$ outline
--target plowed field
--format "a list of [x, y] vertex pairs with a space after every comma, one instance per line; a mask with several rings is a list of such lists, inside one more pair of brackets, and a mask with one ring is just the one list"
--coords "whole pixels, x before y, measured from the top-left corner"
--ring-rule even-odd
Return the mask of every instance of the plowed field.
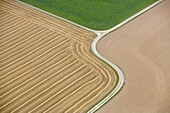
[[12, 0], [0, 0], [0, 7], [0, 63], [0, 111], [3, 113], [20, 113], [33, 112], [37, 113], [48, 112], [60, 113], [67, 112], [65, 113], [85, 112], [95, 105], [111, 91], [113, 90], [116, 84], [117, 78], [116, 74], [113, 69], [108, 66], [93, 55], [90, 50], [91, 43], [96, 36], [95, 34], [74, 26], [67, 23], [25, 6]]
[[126, 79], [126, 83], [124, 87], [121, 92], [98, 111], [97, 113], [106, 113], [104, 112], [111, 113], [170, 113], [170, 52], [170, 0], [165, 0], [164, 1], [148, 11], [115, 31], [109, 34], [98, 42], [98, 49], [101, 54], [111, 61], [114, 62], [122, 68], [125, 73]]

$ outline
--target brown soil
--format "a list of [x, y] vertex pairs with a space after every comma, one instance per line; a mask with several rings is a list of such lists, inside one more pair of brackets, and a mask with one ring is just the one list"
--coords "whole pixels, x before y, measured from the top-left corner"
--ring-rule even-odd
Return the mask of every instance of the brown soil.
[[33, 112], [37, 113], [48, 112], [61, 113], [65, 112], [69, 113], [78, 112], [85, 112], [88, 110], [103, 98], [111, 91], [112, 91], [116, 84], [117, 78], [114, 70], [98, 59], [91, 53], [90, 49], [91, 43], [96, 36], [95, 34], [82, 29], [50, 16], [11, 0], [0, 0], [0, 37], [1, 41], [0, 60], [0, 110], [1, 113], [7, 113], [11, 112], [22, 113]]
[[125, 74], [126, 78], [126, 82], [124, 87], [122, 91], [115, 97], [99, 110], [98, 109], [97, 113], [170, 113], [170, 52], [170, 0], [165, 0], [160, 4], [140, 16], [119, 29], [109, 34], [101, 40], [98, 44], [98, 49], [100, 53], [108, 59], [116, 64], [121, 67]]

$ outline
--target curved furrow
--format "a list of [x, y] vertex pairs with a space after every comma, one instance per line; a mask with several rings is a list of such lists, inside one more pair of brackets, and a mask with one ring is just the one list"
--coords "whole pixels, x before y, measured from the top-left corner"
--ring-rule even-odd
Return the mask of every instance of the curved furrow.
[[[74, 26], [61, 20], [51, 17], [32, 8], [25, 7], [25, 6], [12, 0], [4, 0], [0, 1], [2, 9], [10, 14], [9, 16], [5, 16], [2, 20], [2, 28], [0, 33], [2, 42], [1, 45], [0, 57], [1, 65], [1, 77], [0, 89], [1, 87], [0, 96], [1, 100], [0, 105], [0, 110], [4, 112], [36, 112], [55, 112], [86, 112], [97, 103], [115, 87], [117, 78], [114, 71], [93, 55], [90, 50], [91, 43], [96, 36], [96, 34], [90, 32]], [[17, 18], [14, 21], [10, 20], [12, 18]]]

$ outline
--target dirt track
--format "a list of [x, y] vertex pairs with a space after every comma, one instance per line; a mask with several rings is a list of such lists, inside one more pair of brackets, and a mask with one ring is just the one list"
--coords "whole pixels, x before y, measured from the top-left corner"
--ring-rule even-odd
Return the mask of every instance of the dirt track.
[[20, 4], [12, 0], [0, 0], [0, 47], [1, 47], [0, 54], [0, 104], [0, 112], [5, 113], [14, 112], [18, 113], [35, 112], [35, 113], [46, 112], [62, 113], [65, 112], [69, 113], [76, 112], [85, 112], [88, 110], [103, 98], [111, 91], [112, 91], [116, 84], [117, 78], [114, 70], [101, 61], [92, 54], [90, 48], [92, 40], [97, 36], [94, 33], [84, 30], [35, 10]]
[[104, 106], [96, 113], [158, 113], [170, 113], [170, 52], [170, 1], [166, 0], [160, 4], [147, 12], [138, 17], [119, 29], [109, 34], [101, 40], [98, 44], [98, 48], [99, 52], [108, 59], [116, 64], [122, 68], [125, 74], [126, 80], [125, 86], [121, 92]]

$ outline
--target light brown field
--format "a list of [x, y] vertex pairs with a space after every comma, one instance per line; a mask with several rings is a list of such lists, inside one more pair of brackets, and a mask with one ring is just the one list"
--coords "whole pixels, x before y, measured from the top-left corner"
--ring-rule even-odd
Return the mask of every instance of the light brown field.
[[101, 40], [98, 44], [98, 49], [101, 54], [111, 61], [115, 63], [122, 68], [125, 74], [126, 80], [125, 85], [121, 92], [110, 101], [96, 113], [170, 113], [170, 0], [166, 0], [161, 3], [147, 12], [138, 17], [122, 27], [115, 31], [109, 34]]
[[40, 113], [44, 112], [65, 113], [85, 112], [88, 110], [103, 98], [115, 87], [117, 79], [114, 70], [98, 59], [91, 53], [90, 48], [91, 43], [96, 36], [95, 34], [74, 26], [33, 9], [20, 4], [12, 0], [1, 0], [0, 3], [0, 64], [0, 111], [2, 113], [26, 113], [31, 112]]

